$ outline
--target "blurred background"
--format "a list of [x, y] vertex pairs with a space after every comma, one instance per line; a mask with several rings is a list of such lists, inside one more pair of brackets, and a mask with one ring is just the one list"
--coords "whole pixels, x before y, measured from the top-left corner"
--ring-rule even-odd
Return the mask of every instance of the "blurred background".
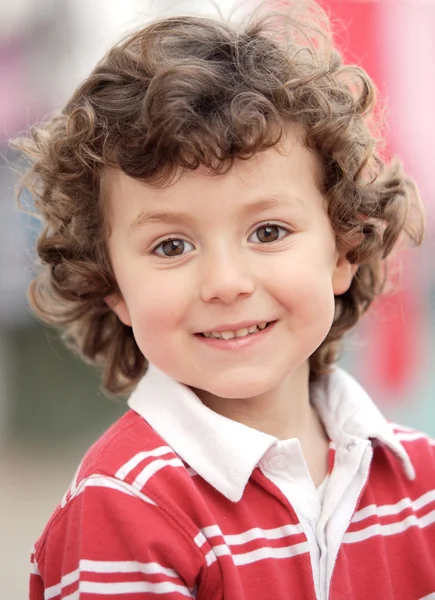
[[[126, 409], [123, 403], [107, 399], [99, 390], [98, 375], [64, 349], [56, 334], [34, 320], [27, 306], [26, 289], [32, 274], [32, 248], [38, 225], [15, 208], [14, 191], [17, 179], [11, 167], [16, 159], [8, 147], [8, 140], [61, 104], [113, 42], [156, 14], [199, 13], [221, 10], [225, 15], [238, 0], [187, 0], [183, 2], [153, 0], [4, 0], [0, 1], [0, 445], [0, 479], [1, 599], [18, 600], [27, 597], [28, 559], [32, 545], [65, 490], [80, 459], [89, 445]], [[348, 62], [361, 63], [374, 79], [387, 109], [388, 151], [401, 155], [406, 168], [418, 181], [429, 215], [429, 229], [423, 249], [402, 254], [399, 281], [394, 294], [383, 299], [346, 342], [347, 352], [342, 364], [362, 381], [388, 418], [435, 435], [435, 247], [434, 223], [435, 201], [434, 156], [435, 40], [435, 0], [323, 0], [323, 4], [335, 20], [339, 41]]]

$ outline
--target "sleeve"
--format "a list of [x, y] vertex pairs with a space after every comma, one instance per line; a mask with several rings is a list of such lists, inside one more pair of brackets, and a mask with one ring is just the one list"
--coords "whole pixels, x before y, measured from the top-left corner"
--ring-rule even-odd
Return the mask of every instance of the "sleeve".
[[126, 597], [130, 600], [146, 599], [177, 600], [196, 597], [195, 590], [205, 565], [204, 555], [195, 544], [191, 534], [187, 533], [176, 519], [160, 508], [157, 503], [122, 483], [110, 478], [99, 477], [93, 480], [91, 485], [82, 486], [74, 497], [62, 508], [57, 511], [49, 523], [32, 556], [30, 587], [30, 600], [95, 600], [109, 597], [113, 600]]

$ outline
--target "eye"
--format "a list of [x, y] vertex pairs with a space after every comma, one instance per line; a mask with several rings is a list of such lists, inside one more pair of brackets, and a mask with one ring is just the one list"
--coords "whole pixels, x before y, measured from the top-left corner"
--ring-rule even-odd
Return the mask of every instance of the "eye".
[[180, 239], [167, 239], [162, 242], [155, 247], [152, 253], [164, 257], [175, 257], [183, 255], [194, 250], [194, 246], [190, 243], [184, 240]]
[[271, 224], [266, 224], [259, 227], [252, 233], [248, 239], [251, 242], [264, 244], [268, 243], [272, 243], [281, 239], [287, 236], [291, 232], [283, 227], [277, 225]]

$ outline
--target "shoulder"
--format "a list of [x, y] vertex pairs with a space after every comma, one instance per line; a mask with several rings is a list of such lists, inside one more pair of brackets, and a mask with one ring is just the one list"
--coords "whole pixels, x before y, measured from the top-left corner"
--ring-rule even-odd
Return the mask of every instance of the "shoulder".
[[128, 410], [125, 414], [112, 425], [89, 449], [83, 457], [76, 476], [82, 478], [94, 472], [103, 472], [110, 475], [115, 474], [121, 464], [127, 461], [131, 456], [140, 451], [151, 451], [164, 444], [162, 439], [150, 426], [145, 420], [132, 410]]
[[435, 472], [435, 440], [425, 433], [417, 430], [394, 423], [390, 423], [397, 441], [400, 442], [410, 459], [416, 472], [416, 478], [423, 477], [432, 476], [431, 481], [435, 488], [435, 482], [434, 478]]
[[374, 447], [374, 459], [371, 471], [371, 480], [380, 494], [390, 501], [397, 497], [408, 496], [412, 499], [434, 495], [435, 489], [435, 441], [428, 435], [418, 430], [402, 426], [395, 423], [390, 423], [392, 430], [391, 442], [394, 440], [394, 447], [388, 447], [382, 442], [376, 443]]
[[[197, 532], [190, 520], [188, 507], [193, 501], [195, 488], [187, 466], [141, 416], [130, 410], [105, 432], [84, 456], [65, 494], [49, 521], [41, 538], [46, 538], [53, 530], [68, 526], [68, 522], [74, 514], [79, 515], [85, 510], [87, 515], [96, 515], [127, 512], [136, 519], [151, 518], [156, 519], [157, 512], [170, 523], [180, 523], [195, 536]], [[186, 509], [182, 512], [179, 503], [180, 496], [190, 501], [182, 504]], [[92, 522], [87, 520], [88, 526], [92, 526]]]
[[369, 488], [376, 496], [374, 502], [389, 505], [402, 502], [405, 497], [420, 506], [421, 503], [433, 502], [435, 491], [435, 441], [429, 436], [423, 432], [389, 422], [390, 427], [389, 444], [384, 440], [376, 439], [372, 441], [374, 453], [370, 469]]
[[44, 582], [46, 588], [58, 586], [63, 577], [88, 577], [80, 571], [84, 564], [97, 568], [105, 561], [107, 569], [118, 568], [120, 561], [131, 569], [133, 555], [136, 563], [157, 565], [163, 575], [174, 569], [184, 581], [193, 581], [205, 564], [204, 550], [195, 541], [199, 532], [198, 526], [189, 517], [189, 511], [179, 509], [178, 488], [186, 499], [192, 497], [193, 483], [184, 463], [154, 430], [136, 413], [129, 411], [110, 428], [87, 452], [62, 501], [52, 516], [36, 545], [33, 560], [35, 571]]
[[141, 416], [129, 409], [125, 414], [106, 431], [86, 453], [79, 468], [78, 477], [84, 477], [96, 471], [114, 476], [121, 466], [139, 452], [152, 452], [166, 444], [162, 439]]
[[158, 497], [159, 501], [163, 498], [173, 496], [171, 488], [175, 486], [192, 485], [188, 467], [158, 433], [136, 412], [130, 410], [107, 430], [88, 451], [81, 462], [61, 503], [61, 508], [65, 506], [75, 497], [88, 487], [98, 487], [118, 489], [126, 493], [133, 494], [143, 500], [150, 500], [149, 495]]

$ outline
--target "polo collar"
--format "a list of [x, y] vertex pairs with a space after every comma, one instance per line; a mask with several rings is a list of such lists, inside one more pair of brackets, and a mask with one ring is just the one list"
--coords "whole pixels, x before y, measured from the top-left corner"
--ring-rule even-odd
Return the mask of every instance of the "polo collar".
[[408, 454], [400, 442], [391, 425], [381, 413], [366, 391], [352, 376], [342, 369], [335, 367], [329, 374], [321, 376], [310, 388], [310, 398], [316, 409], [331, 439], [336, 442], [345, 438], [354, 438], [371, 439], [389, 448], [402, 464], [405, 475], [411, 480], [415, 478], [415, 471]]
[[146, 420], [151, 426], [187, 464], [212, 486], [229, 499], [235, 502], [241, 499], [245, 487], [255, 467], [269, 448], [276, 442], [276, 438], [220, 415], [205, 406], [194, 392], [188, 387], [173, 380], [150, 364], [147, 373], [141, 380], [128, 401], [129, 406]]
[[[278, 442], [277, 438], [227, 418], [207, 408], [190, 388], [173, 380], [154, 366], [150, 364], [147, 373], [140, 381], [128, 400], [129, 407], [144, 418], [151, 426], [183, 460], [207, 482], [230, 500], [236, 502], [240, 500], [252, 472], [269, 448]], [[373, 438], [385, 445], [401, 460], [406, 474], [412, 480], [415, 476], [413, 466], [405, 450], [396, 437], [391, 427], [359, 384], [343, 370], [336, 368], [329, 374], [321, 377], [310, 386], [310, 397], [317, 410], [329, 436], [337, 446], [345, 438]]]

